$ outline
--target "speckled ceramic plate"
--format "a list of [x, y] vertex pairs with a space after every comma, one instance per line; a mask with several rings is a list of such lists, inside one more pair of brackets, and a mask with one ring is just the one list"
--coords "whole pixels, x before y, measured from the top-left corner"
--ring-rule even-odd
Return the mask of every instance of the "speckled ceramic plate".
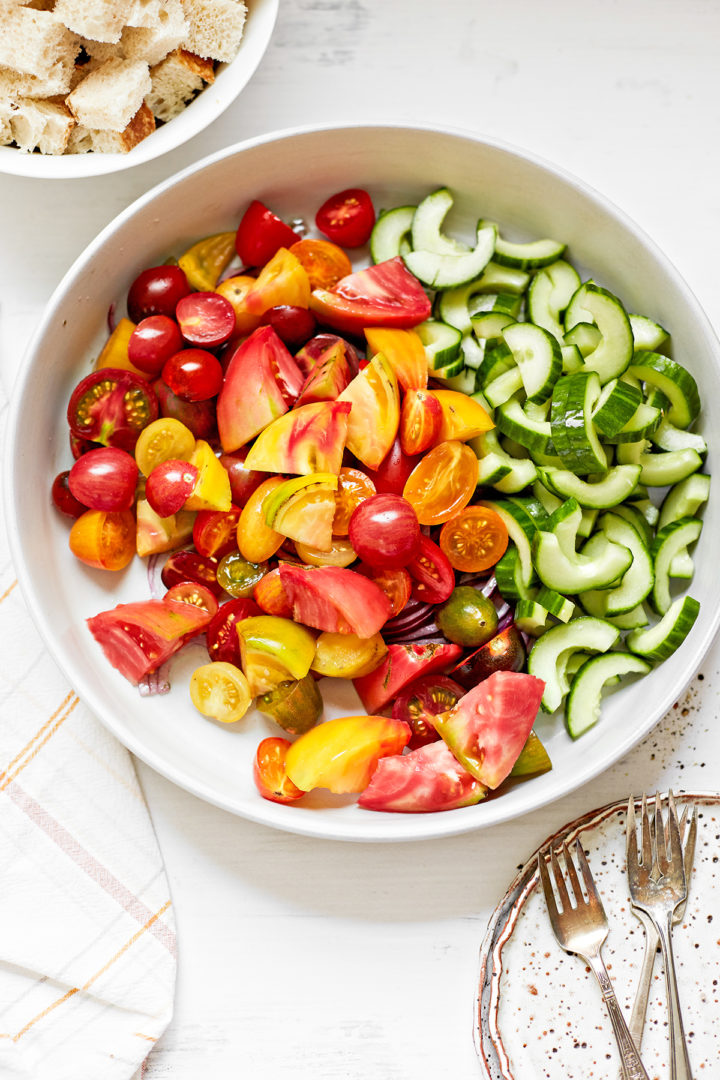
[[[594, 975], [574, 956], [564, 953], [553, 936], [538, 880], [536, 852], [521, 870], [493, 914], [481, 948], [479, 986], [475, 1015], [475, 1040], [483, 1076], [493, 1080], [592, 1080], [618, 1077], [620, 1065], [610, 1025]], [[675, 929], [674, 944], [682, 1005], [694, 1076], [715, 1076], [720, 1058], [720, 1031], [717, 1020], [720, 997], [720, 917], [717, 900], [720, 883], [720, 794], [686, 792], [677, 799], [679, 808], [691, 801], [698, 806], [698, 842], [689, 898], [683, 923]], [[545, 850], [580, 836], [609, 919], [610, 932], [602, 954], [628, 1020], [644, 953], [644, 929], [632, 913], [625, 871], [625, 803], [613, 803], [575, 820], [546, 841], [539, 850]], [[662, 963], [657, 957], [642, 1048], [643, 1059], [651, 1080], [667, 1080], [669, 1048]]]

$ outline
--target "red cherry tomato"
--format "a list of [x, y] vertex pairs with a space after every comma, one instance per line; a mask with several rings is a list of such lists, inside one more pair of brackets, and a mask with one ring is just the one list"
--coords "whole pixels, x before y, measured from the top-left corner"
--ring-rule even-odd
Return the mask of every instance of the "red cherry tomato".
[[134, 457], [125, 451], [115, 447], [101, 447], [89, 451], [77, 460], [70, 471], [68, 483], [71, 492], [78, 501], [90, 509], [112, 511], [128, 510], [134, 505], [138, 470]]
[[384, 592], [391, 604], [391, 619], [402, 611], [410, 599], [412, 590], [412, 580], [408, 572], [404, 569], [379, 569], [369, 566], [362, 565], [355, 568], [376, 583]]
[[297, 241], [297, 234], [261, 202], [255, 199], [250, 205], [240, 221], [235, 240], [236, 251], [245, 266], [262, 266], [270, 260], [281, 247], [289, 247]]
[[135, 367], [152, 376], [157, 376], [168, 359], [183, 347], [182, 335], [176, 322], [166, 315], [153, 315], [145, 318], [133, 330], [128, 343], [128, 358]]
[[343, 247], [360, 247], [368, 241], [375, 222], [375, 213], [371, 198], [364, 189], [347, 189], [332, 196], [322, 204], [316, 215], [316, 227], [327, 236], [329, 240]]
[[176, 316], [183, 338], [191, 345], [206, 349], [218, 347], [228, 340], [234, 334], [236, 317], [234, 309], [226, 298], [216, 293], [208, 292], [197, 292], [184, 297], [177, 303]]
[[262, 609], [250, 598], [237, 598], [222, 604], [208, 626], [206, 632], [207, 649], [211, 661], [222, 661], [241, 666], [241, 657], [238, 633], [236, 629], [237, 623], [249, 617], [262, 614]]
[[421, 459], [417, 457], [410, 457], [403, 452], [399, 435], [398, 435], [377, 470], [364, 469], [374, 484], [378, 492], [388, 492], [401, 495], [408, 478]]
[[130, 562], [135, 554], [136, 534], [135, 518], [131, 510], [116, 511], [88, 510], [73, 523], [69, 538], [70, 549], [77, 558], [91, 567], [116, 571], [124, 569]]
[[306, 793], [297, 787], [287, 775], [285, 767], [287, 752], [292, 744], [289, 740], [277, 737], [263, 739], [257, 749], [253, 765], [253, 777], [259, 793], [268, 800], [279, 803], [291, 803]]
[[78, 439], [95, 441], [107, 446], [114, 446], [132, 452], [140, 432], [158, 416], [158, 400], [152, 388], [145, 380], [127, 370], [110, 368], [105, 368], [96, 371], [85, 377], [74, 389], [68, 406], [67, 417], [71, 432]]
[[212, 617], [218, 612], [218, 601], [209, 588], [196, 582], [189, 581], [179, 583], [171, 587], [162, 599], [166, 601], [178, 601], [191, 604], [207, 612]]
[[285, 344], [296, 348], [306, 343], [313, 335], [316, 324], [316, 320], [310, 311], [301, 307], [290, 305], [278, 305], [267, 310], [261, 318], [261, 325], [270, 325]]
[[174, 316], [178, 301], [190, 293], [190, 288], [184, 271], [178, 266], [164, 265], [143, 270], [131, 285], [127, 300], [128, 315], [133, 322], [138, 323], [148, 316], [159, 315]]
[[152, 509], [161, 517], [167, 517], [178, 512], [192, 493], [197, 482], [199, 473], [197, 467], [186, 461], [175, 459], [170, 459], [155, 466], [146, 480], [145, 496]]
[[80, 502], [71, 492], [68, 483], [70, 473], [66, 470], [57, 475], [52, 485], [51, 494], [53, 503], [58, 510], [65, 515], [72, 518], [78, 518], [89, 508]]
[[166, 588], [170, 588], [174, 585], [182, 582], [191, 581], [207, 586], [216, 597], [220, 596], [223, 591], [217, 580], [217, 560], [206, 558], [188, 550], [181, 550], [171, 554], [164, 565], [161, 575], [161, 579]]
[[185, 425], [197, 439], [208, 440], [216, 435], [216, 425], [215, 404], [213, 400], [194, 402], [185, 401], [177, 396], [161, 378], [153, 382], [153, 388], [157, 396], [161, 416], [176, 419]]
[[427, 450], [436, 443], [440, 435], [443, 417], [442, 408], [437, 398], [430, 392], [422, 388], [407, 390], [402, 405], [400, 421], [400, 441], [403, 452], [408, 455], [418, 455]]
[[365, 562], [380, 569], [398, 569], [404, 567], [418, 553], [420, 542], [420, 527], [413, 509], [402, 496], [391, 494], [377, 494], [360, 502], [353, 512], [349, 524], [349, 540], [358, 556]]
[[232, 503], [242, 508], [253, 493], [267, 478], [267, 473], [247, 469], [244, 463], [249, 447], [244, 447], [232, 454], [222, 454], [219, 459], [228, 474], [230, 481]]
[[219, 559], [237, 548], [236, 540], [237, 528], [241, 511], [237, 506], [233, 506], [228, 512], [206, 510], [198, 512], [193, 527], [193, 544], [200, 555]]
[[72, 456], [75, 461], [90, 450], [98, 448], [102, 445], [101, 443], [83, 439], [78, 437], [71, 432], [69, 433], [69, 443]]
[[444, 675], [427, 675], [418, 679], [400, 692], [393, 705], [392, 716], [397, 719], [405, 721], [411, 728], [412, 734], [408, 746], [412, 750], [441, 738], [433, 724], [434, 717], [453, 708], [465, 692], [464, 688]]
[[453, 569], [446, 556], [438, 546], [426, 536], [421, 535], [419, 551], [407, 568], [414, 581], [412, 596], [416, 599], [435, 604], [441, 603], [448, 599], [455, 586], [455, 577]]
[[219, 360], [211, 353], [202, 349], [192, 348], [177, 352], [167, 360], [162, 370], [162, 378], [177, 397], [189, 402], [202, 402], [214, 397], [219, 393], [223, 383], [223, 371]]

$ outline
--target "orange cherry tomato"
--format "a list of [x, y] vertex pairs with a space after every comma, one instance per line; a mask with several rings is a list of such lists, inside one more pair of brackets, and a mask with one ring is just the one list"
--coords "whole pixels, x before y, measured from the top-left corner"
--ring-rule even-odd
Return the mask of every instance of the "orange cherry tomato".
[[244, 304], [250, 291], [256, 284], [256, 279], [246, 275], [239, 275], [226, 279], [218, 285], [215, 291], [229, 301], [235, 312], [236, 318], [236, 324], [235, 333], [240, 337], [251, 334], [260, 324], [261, 315], [249, 312]]
[[297, 787], [287, 775], [285, 767], [285, 762], [288, 750], [292, 744], [289, 740], [278, 737], [272, 737], [262, 740], [257, 749], [253, 764], [253, 775], [257, 789], [264, 798], [277, 803], [288, 803], [298, 800], [305, 792]]
[[311, 289], [332, 289], [335, 284], [346, 276], [352, 273], [352, 265], [346, 253], [338, 246], [328, 241], [305, 238], [295, 243], [289, 249], [302, 265], [308, 276]]
[[193, 544], [200, 555], [219, 559], [236, 549], [236, 537], [241, 511], [238, 507], [233, 505], [229, 511], [200, 510], [193, 525]]
[[261, 563], [266, 561], [281, 547], [285, 540], [285, 536], [267, 526], [263, 506], [265, 498], [284, 482], [284, 477], [274, 476], [264, 481], [250, 497], [241, 512], [237, 528], [237, 542], [238, 548], [244, 559], [252, 563]]
[[432, 393], [424, 389], [413, 389], [406, 392], [401, 411], [399, 434], [402, 452], [411, 456], [423, 453], [438, 441], [443, 421], [443, 414], [441, 404]]
[[387, 596], [391, 605], [391, 618], [397, 615], [406, 605], [410, 598], [412, 590], [412, 579], [409, 573], [404, 569], [378, 569], [363, 565], [357, 569], [370, 578]]
[[332, 527], [333, 535], [338, 536], [347, 536], [349, 529], [349, 521], [355, 508], [363, 501], [376, 494], [375, 486], [368, 476], [360, 470], [346, 467], [340, 469], [338, 477], [338, 486], [335, 492], [336, 509]]
[[440, 546], [454, 569], [465, 572], [479, 572], [488, 569], [496, 564], [507, 549], [509, 539], [506, 525], [498, 514], [488, 506], [481, 505], [466, 507], [458, 516], [453, 518], [444, 525], [440, 534]]
[[296, 740], [288, 750], [285, 765], [287, 774], [295, 785], [305, 791], [318, 787], [324, 787], [337, 794], [362, 791], [368, 785], [380, 758], [401, 753], [411, 735], [410, 727], [403, 722], [381, 716], [365, 715], [331, 719], [311, 729]]
[[478, 480], [478, 459], [469, 447], [457, 441], [447, 441], [439, 444], [427, 453], [411, 473], [404, 487], [403, 495], [414, 508], [421, 525], [444, 524], [466, 507], [475, 491]]
[[88, 510], [74, 521], [69, 538], [70, 549], [79, 560], [92, 567], [116, 571], [124, 569], [130, 562], [135, 554], [136, 540], [136, 522], [132, 511], [112, 511]]

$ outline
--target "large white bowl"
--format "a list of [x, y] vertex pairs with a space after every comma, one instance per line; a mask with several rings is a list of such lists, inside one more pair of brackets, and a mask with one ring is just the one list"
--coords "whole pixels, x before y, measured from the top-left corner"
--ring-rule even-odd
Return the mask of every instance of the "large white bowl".
[[247, 0], [248, 13], [238, 55], [231, 62], [219, 64], [214, 83], [206, 88], [175, 118], [161, 126], [128, 153], [94, 153], [59, 155], [28, 154], [13, 147], [0, 147], [0, 172], [43, 179], [65, 179], [101, 175], [126, 169], [149, 161], [175, 149], [210, 125], [240, 94], [256, 70], [269, 44], [278, 12], [279, 0]]
[[[303, 214], [311, 221], [315, 209], [330, 193], [351, 186], [368, 187], [378, 208], [414, 202], [442, 183], [456, 192], [455, 226], [468, 231], [480, 215], [500, 221], [518, 238], [549, 235], [566, 240], [577, 266], [623, 297], [629, 308], [658, 319], [672, 331], [674, 355], [691, 368], [701, 387], [706, 432], [720, 431], [719, 348], [709, 323], [687, 286], [657, 248], [628, 218], [582, 182], [543, 162], [506, 146], [459, 133], [398, 126], [293, 131], [251, 140], [206, 159], [143, 196], [103, 231], [69, 271], [55, 293], [27, 353], [12, 406], [6, 457], [6, 503], [12, 548], [21, 585], [44, 639], [82, 698], [133, 752], [176, 783], [231, 811], [280, 828], [323, 837], [377, 841], [434, 837], [484, 827], [531, 811], [585, 783], [627, 752], [675, 701], [704, 656], [720, 620], [720, 579], [715, 562], [720, 500], [710, 497], [692, 591], [702, 603], [701, 616], [684, 646], [652, 674], [615, 694], [604, 707], [602, 721], [578, 742], [571, 742], [559, 717], [540, 717], [537, 725], [553, 759], [553, 771], [475, 807], [428, 815], [387, 815], [359, 810], [353, 801], [315, 793], [293, 807], [264, 802], [254, 791], [250, 765], [255, 746], [274, 726], [256, 713], [229, 729], [204, 720], [190, 704], [186, 678], [202, 657], [197, 651], [179, 659], [173, 672], [175, 685], [169, 697], [145, 699], [105, 662], [83, 619], [120, 602], [147, 597], [146, 571], [138, 559], [121, 575], [104, 574], [78, 564], [67, 548], [68, 524], [52, 508], [49, 493], [52, 477], [70, 463], [64, 414], [69, 394], [103, 341], [107, 306], [123, 296], [138, 271], [206, 234], [233, 226], [248, 200], [259, 196], [287, 218]], [[362, 712], [351, 685], [329, 680], [328, 711]]]

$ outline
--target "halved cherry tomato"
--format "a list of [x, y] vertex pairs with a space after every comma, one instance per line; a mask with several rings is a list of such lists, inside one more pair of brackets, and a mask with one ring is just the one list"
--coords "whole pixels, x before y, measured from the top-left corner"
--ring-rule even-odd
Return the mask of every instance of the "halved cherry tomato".
[[116, 571], [124, 569], [131, 561], [135, 553], [136, 537], [135, 517], [130, 510], [118, 511], [88, 510], [74, 521], [69, 537], [69, 545], [72, 552], [79, 560], [92, 567]]
[[456, 644], [429, 642], [406, 645], [391, 644], [382, 662], [372, 673], [354, 680], [354, 686], [368, 712], [374, 713], [383, 708], [405, 687], [422, 675], [447, 670], [462, 654], [462, 649]]
[[68, 423], [72, 434], [80, 439], [93, 441], [127, 450], [132, 452], [142, 430], [156, 419], [158, 414], [158, 401], [153, 389], [146, 381], [126, 370], [110, 368], [103, 368], [88, 375], [77, 385], [71, 396], [67, 412]]
[[311, 289], [319, 288], [330, 289], [344, 277], [352, 273], [352, 265], [348, 257], [341, 247], [328, 241], [306, 238], [293, 244], [289, 250], [302, 264], [308, 276]]
[[196, 444], [195, 436], [182, 422], [170, 417], [154, 420], [145, 428], [138, 439], [135, 448], [135, 459], [140, 470], [147, 478], [160, 463], [170, 460], [189, 460], [194, 452]]
[[261, 614], [261, 610], [253, 600], [248, 598], [237, 598], [224, 603], [220, 606], [208, 625], [206, 632], [207, 653], [212, 661], [227, 661], [239, 667], [241, 663], [240, 647], [236, 624], [249, 617]]
[[453, 708], [465, 692], [464, 688], [444, 675], [425, 675], [413, 682], [400, 693], [393, 704], [392, 714], [394, 718], [402, 720], [409, 724], [413, 734], [407, 746], [412, 750], [441, 738], [433, 724], [434, 717]]
[[257, 584], [268, 571], [267, 563], [256, 563], [245, 560], [238, 551], [233, 551], [223, 557], [219, 563], [217, 573], [217, 581], [227, 593], [235, 598], [251, 598]]
[[165, 563], [161, 575], [161, 580], [168, 589], [177, 584], [188, 581], [196, 582], [205, 586], [218, 598], [223, 591], [217, 580], [217, 560], [209, 559], [187, 550], [181, 550], [171, 554]]
[[215, 289], [220, 276], [227, 266], [235, 253], [235, 232], [225, 232], [206, 237], [196, 243], [179, 257], [178, 265], [185, 272], [189, 285], [197, 291], [207, 291]]
[[316, 226], [332, 242], [349, 248], [360, 247], [368, 241], [375, 222], [375, 211], [368, 192], [360, 188], [344, 190], [333, 195], [323, 203], [316, 215]]
[[242, 510], [237, 526], [237, 545], [244, 558], [251, 562], [264, 562], [279, 550], [285, 539], [284, 535], [272, 529], [266, 524], [263, 504], [267, 496], [285, 482], [282, 476], [272, 476], [267, 479], [251, 494]]
[[251, 704], [252, 698], [246, 677], [240, 669], [227, 662], [216, 662], [203, 665], [194, 671], [190, 681], [190, 697], [196, 709], [205, 716], [226, 723], [232, 723], [242, 718]]
[[58, 510], [65, 515], [74, 519], [80, 517], [88, 508], [75, 497], [70, 490], [68, 480], [70, 474], [67, 469], [56, 476], [51, 489], [51, 495], [53, 503]]
[[237, 506], [233, 506], [230, 511], [199, 511], [195, 520], [193, 528], [193, 542], [196, 549], [201, 555], [219, 559], [236, 549], [236, 539], [237, 527], [241, 511]]
[[362, 565], [356, 569], [372, 580], [383, 590], [391, 604], [391, 618], [399, 614], [410, 600], [413, 584], [410, 574], [404, 569], [378, 569], [370, 566]]
[[233, 277], [227, 278], [218, 285], [215, 291], [229, 301], [235, 312], [236, 319], [235, 332], [236, 336], [244, 336], [253, 332], [260, 324], [260, 316], [246, 310], [245, 301], [249, 292], [256, 284], [256, 279], [247, 275], [238, 275]]
[[162, 379], [178, 397], [189, 402], [200, 402], [215, 397], [219, 392], [223, 384], [223, 371], [219, 360], [211, 353], [205, 349], [191, 348], [177, 352], [167, 360], [162, 369]]
[[338, 477], [338, 486], [335, 494], [336, 510], [333, 522], [333, 535], [338, 536], [348, 536], [349, 522], [353, 512], [360, 503], [376, 494], [375, 486], [366, 474], [358, 469], [348, 468], [341, 468]]
[[242, 508], [253, 493], [267, 477], [265, 473], [246, 468], [245, 461], [249, 447], [244, 447], [231, 454], [222, 454], [219, 459], [229, 476], [231, 489], [232, 504]]
[[449, 560], [439, 547], [427, 537], [422, 534], [418, 553], [408, 565], [407, 569], [414, 580], [412, 595], [415, 599], [434, 604], [442, 603], [449, 598], [455, 586], [455, 575]]
[[162, 598], [167, 601], [176, 601], [191, 604], [207, 612], [212, 617], [218, 612], [218, 602], [210, 589], [203, 585], [192, 581], [176, 583]]
[[362, 791], [368, 784], [379, 760], [385, 756], [401, 753], [410, 738], [410, 728], [403, 722], [380, 716], [367, 715], [330, 719], [300, 736], [287, 752], [286, 771], [291, 780], [304, 791], [323, 786], [338, 794]]
[[443, 415], [441, 406], [434, 394], [424, 389], [414, 389], [406, 392], [401, 411], [400, 426], [400, 442], [403, 452], [408, 455], [418, 455], [423, 453], [436, 443], [442, 426]]
[[342, 678], [355, 678], [371, 672], [380, 664], [388, 649], [379, 632], [369, 638], [361, 638], [354, 634], [331, 632], [324, 632], [317, 638], [315, 655], [311, 667], [314, 672], [324, 676]]
[[458, 441], [441, 442], [426, 454], [410, 475], [403, 490], [403, 495], [414, 508], [421, 525], [442, 524], [458, 514], [468, 504], [476, 489], [478, 477], [478, 459], [469, 447]]
[[320, 323], [359, 336], [367, 326], [387, 326], [411, 329], [430, 317], [431, 303], [419, 282], [405, 267], [400, 256], [356, 272], [342, 279], [332, 290], [314, 289], [309, 303]]
[[98, 447], [81, 456], [75, 463], [70, 471], [68, 483], [70, 490], [76, 499], [88, 508], [99, 510], [119, 511], [132, 509], [135, 499], [135, 492], [138, 476], [138, 467], [132, 455], [116, 447]]
[[127, 344], [127, 355], [133, 365], [147, 375], [157, 376], [168, 359], [183, 348], [182, 336], [176, 321], [164, 315], [152, 315], [142, 320], [132, 331]]
[[504, 522], [494, 510], [485, 506], [469, 506], [443, 526], [440, 535], [440, 546], [452, 565], [457, 570], [467, 572], [478, 572], [488, 569], [496, 564], [508, 547], [508, 533]]
[[364, 330], [371, 354], [380, 352], [385, 356], [395, 373], [398, 381], [404, 390], [410, 390], [427, 387], [428, 378], [428, 365], [425, 349], [419, 336], [414, 330], [388, 327], [371, 327]]
[[128, 293], [127, 306], [130, 319], [137, 324], [147, 316], [160, 314], [173, 317], [179, 300], [188, 295], [191, 290], [184, 272], [179, 266], [164, 265], [150, 268], [141, 272], [132, 284]]
[[288, 777], [285, 768], [285, 761], [288, 750], [292, 744], [289, 740], [278, 737], [271, 737], [262, 740], [257, 749], [253, 764], [253, 775], [256, 786], [262, 797], [271, 801], [283, 804], [294, 802], [305, 794]]
[[344, 537], [332, 536], [330, 551], [322, 551], [315, 547], [296, 541], [295, 546], [298, 555], [304, 563], [315, 566], [331, 566], [348, 567], [357, 560], [358, 556], [349, 540]]
[[215, 348], [230, 339], [235, 330], [236, 320], [234, 308], [226, 298], [214, 292], [197, 292], [181, 299], [176, 307], [176, 317], [183, 337], [190, 345], [205, 349]]
[[280, 247], [287, 247], [295, 243], [297, 236], [292, 229], [259, 200], [253, 200], [240, 221], [235, 238], [235, 248], [244, 265], [249, 266], [261, 266], [267, 263]]
[[152, 509], [162, 518], [175, 514], [182, 509], [197, 484], [199, 473], [195, 465], [185, 461], [171, 459], [157, 465], [146, 479], [145, 496]]

